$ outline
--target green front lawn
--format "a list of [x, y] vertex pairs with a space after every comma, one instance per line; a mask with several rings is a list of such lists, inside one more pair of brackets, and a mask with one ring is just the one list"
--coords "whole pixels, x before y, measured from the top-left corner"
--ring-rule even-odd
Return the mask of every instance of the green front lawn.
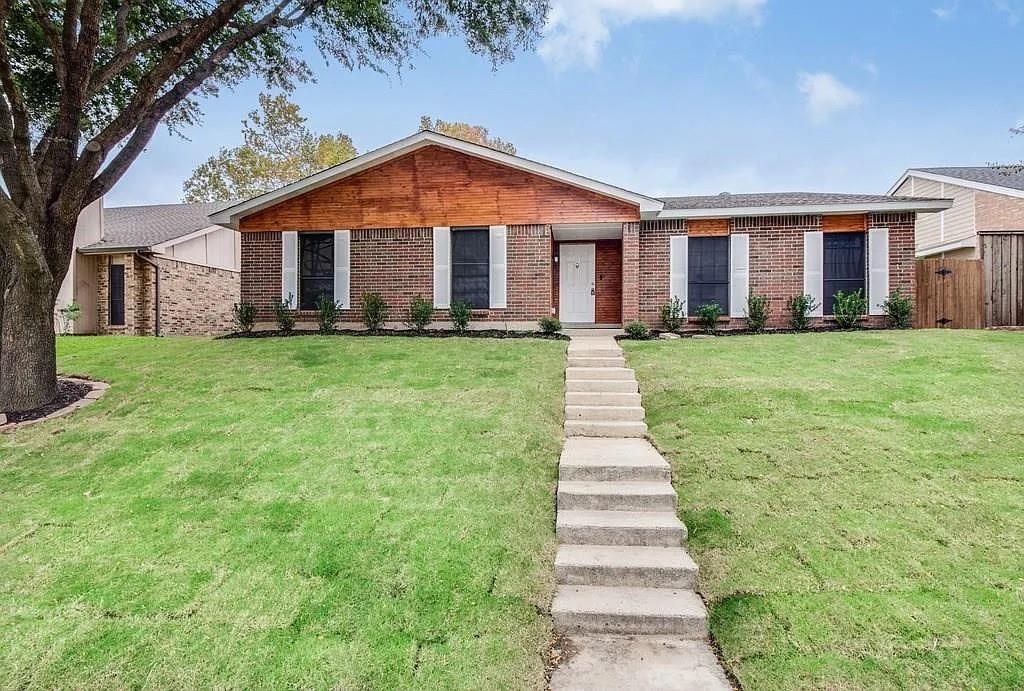
[[553, 491], [560, 440], [564, 343], [527, 340], [304, 337], [260, 340], [72, 338], [59, 342], [60, 370], [107, 380], [114, 385], [102, 401], [67, 418], [0, 437], [0, 688], [530, 688], [544, 685], [542, 653], [549, 638], [549, 619], [537, 610], [549, 603], [553, 552]]
[[652, 436], [673, 463], [682, 516], [691, 531], [690, 548], [701, 569], [700, 588], [711, 604], [711, 625], [729, 666], [747, 689], [975, 688], [1024, 689], [1024, 333], [924, 331], [748, 337], [629, 343], [627, 353], [641, 383]]

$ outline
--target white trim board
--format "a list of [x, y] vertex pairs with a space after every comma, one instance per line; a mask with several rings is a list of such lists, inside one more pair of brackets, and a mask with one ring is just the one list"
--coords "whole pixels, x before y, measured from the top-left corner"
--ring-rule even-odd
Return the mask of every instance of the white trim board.
[[919, 178], [935, 182], [950, 184], [966, 188], [994, 193], [1017, 198], [1024, 198], [1024, 191], [1006, 187], [973, 181], [965, 179], [925, 172], [914, 169], [908, 169], [889, 190], [888, 194], [892, 195], [909, 177]]
[[407, 154], [426, 146], [435, 145], [560, 182], [638, 206], [641, 212], [657, 212], [665, 206], [663, 201], [633, 192], [544, 164], [430, 131], [419, 132], [293, 183], [214, 213], [210, 215], [211, 222], [237, 229], [240, 218]]
[[972, 249], [977, 247], [977, 235], [969, 237], [915, 250], [915, 257], [924, 257], [940, 253], [958, 250], [959, 249]]

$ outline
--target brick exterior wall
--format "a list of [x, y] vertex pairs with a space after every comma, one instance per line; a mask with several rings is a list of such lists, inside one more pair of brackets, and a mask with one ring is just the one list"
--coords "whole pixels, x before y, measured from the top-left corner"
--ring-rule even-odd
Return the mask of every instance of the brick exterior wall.
[[868, 228], [889, 228], [889, 261], [890, 265], [889, 288], [891, 292], [897, 289], [904, 295], [916, 301], [915, 286], [915, 234], [916, 213], [872, 214], [868, 215]]
[[[340, 317], [343, 322], [361, 322], [361, 296], [368, 292], [379, 292], [390, 307], [390, 321], [400, 322], [406, 320], [409, 303], [415, 296], [433, 300], [433, 228], [375, 228], [352, 230], [350, 236], [350, 279], [351, 309], [342, 311]], [[507, 229], [506, 259], [507, 267], [507, 309], [474, 310], [474, 320], [499, 321], [533, 321], [551, 313], [552, 238], [550, 225], [511, 225]], [[260, 321], [273, 321], [272, 303], [281, 297], [281, 235], [276, 232], [244, 232], [241, 236], [242, 273], [241, 278], [241, 300], [256, 305]], [[315, 322], [315, 312], [303, 311], [299, 313], [299, 322]], [[448, 319], [447, 310], [436, 310], [435, 319]]]
[[640, 282], [644, 267], [640, 257], [641, 234], [641, 224], [637, 222], [623, 223], [622, 234], [622, 318], [623, 324], [637, 320], [640, 316], [641, 303], [640, 290]]
[[[240, 273], [232, 271], [188, 263], [154, 256], [154, 260], [160, 267], [160, 317], [161, 335], [216, 335], [232, 331], [232, 306], [240, 299]], [[155, 335], [155, 269], [133, 254], [99, 255], [97, 263], [97, 295], [98, 333], [146, 336]], [[125, 265], [125, 326], [109, 325], [109, 281], [108, 268], [111, 263]]]
[[638, 253], [640, 270], [638, 277], [638, 290], [639, 318], [649, 325], [660, 325], [660, 307], [669, 301], [670, 289], [669, 283], [670, 259], [670, 236], [686, 234], [686, 222], [682, 220], [662, 220], [658, 221], [646, 221], [639, 224], [639, 242]]

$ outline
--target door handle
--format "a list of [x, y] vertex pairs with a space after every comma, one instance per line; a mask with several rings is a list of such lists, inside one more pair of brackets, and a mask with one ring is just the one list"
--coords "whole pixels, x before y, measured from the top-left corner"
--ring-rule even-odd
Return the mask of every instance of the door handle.
[[595, 294], [595, 288], [593, 287], [591, 287], [590, 292], [590, 293], [593, 297]]

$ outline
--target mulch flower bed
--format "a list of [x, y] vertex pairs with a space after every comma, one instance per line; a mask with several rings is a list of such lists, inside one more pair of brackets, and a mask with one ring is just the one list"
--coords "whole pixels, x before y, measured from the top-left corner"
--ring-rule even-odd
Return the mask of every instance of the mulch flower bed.
[[497, 329], [457, 331], [449, 329], [428, 329], [421, 331], [401, 329], [381, 329], [374, 331], [351, 329], [335, 330], [327, 334], [322, 334], [318, 331], [305, 329], [286, 332], [275, 330], [266, 330], [247, 332], [239, 332], [223, 335], [218, 339], [291, 337], [302, 336], [331, 335], [370, 337], [381, 336], [435, 338], [494, 338], [503, 339], [532, 338], [550, 340], [569, 341], [569, 336], [559, 333], [546, 333], [538, 331], [513, 331]]
[[20, 427], [69, 414], [75, 410], [90, 404], [102, 396], [108, 387], [108, 384], [77, 378], [70, 377], [57, 379], [57, 397], [46, 405], [27, 411], [8, 412], [0, 415], [0, 431], [8, 432]]

